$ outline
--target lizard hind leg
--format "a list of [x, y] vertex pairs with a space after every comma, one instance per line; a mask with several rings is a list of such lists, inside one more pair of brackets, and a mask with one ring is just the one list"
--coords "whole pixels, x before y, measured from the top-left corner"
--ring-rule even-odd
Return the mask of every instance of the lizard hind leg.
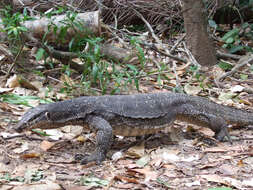
[[232, 141], [227, 128], [227, 124], [226, 120], [225, 120], [220, 116], [218, 116], [211, 114], [198, 113], [196, 118], [207, 127], [208, 127], [213, 131], [215, 132], [215, 136], [214, 137], [219, 141], [223, 141], [226, 136], [228, 140], [232, 145]]
[[112, 128], [108, 121], [100, 117], [94, 116], [89, 116], [87, 119], [89, 126], [93, 129], [97, 131], [96, 140], [96, 148], [94, 152], [90, 155], [88, 156], [79, 154], [75, 156], [76, 160], [81, 160], [80, 164], [85, 164], [89, 162], [95, 161], [97, 163], [95, 164], [100, 164], [101, 162], [105, 160], [107, 151], [110, 149], [112, 141], [113, 134], [112, 133]]
[[215, 138], [220, 141], [223, 141], [226, 136], [231, 145], [232, 143], [232, 141], [228, 131], [227, 124], [227, 123], [222, 117], [216, 116], [210, 116], [209, 114], [209, 118], [208, 116], [210, 122], [209, 123], [210, 127], [215, 133]]

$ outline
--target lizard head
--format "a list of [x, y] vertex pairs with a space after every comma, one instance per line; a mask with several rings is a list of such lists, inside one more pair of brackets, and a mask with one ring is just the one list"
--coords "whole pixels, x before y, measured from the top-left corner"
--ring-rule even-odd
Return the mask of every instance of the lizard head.
[[30, 130], [35, 128], [46, 129], [51, 129], [61, 127], [67, 124], [72, 122], [73, 120], [78, 121], [78, 118], [74, 117], [77, 115], [75, 112], [71, 111], [71, 105], [70, 107], [66, 107], [59, 102], [57, 103], [41, 105], [40, 105], [34, 108], [32, 108], [26, 112], [18, 123], [15, 128], [16, 131], [21, 132], [24, 130]]
[[24, 130], [29, 130], [35, 128], [42, 128], [44, 124], [46, 126], [47, 123], [51, 121], [50, 117], [50, 113], [48, 105], [41, 105], [34, 108], [32, 108], [27, 111], [23, 116], [16, 126], [15, 129], [16, 131], [20, 132]]
[[82, 98], [81, 102], [86, 105], [84, 106], [83, 107], [80, 103], [80, 99], [76, 98], [78, 99], [73, 100], [69, 100], [48, 104], [40, 105], [27, 111], [15, 127], [16, 131], [20, 132], [24, 130], [30, 130], [35, 128], [46, 129], [51, 129], [61, 127], [67, 125], [83, 125], [84, 123], [84, 118], [86, 117], [87, 113], [90, 113], [94, 110], [92, 106], [88, 103], [87, 103], [86, 99]]

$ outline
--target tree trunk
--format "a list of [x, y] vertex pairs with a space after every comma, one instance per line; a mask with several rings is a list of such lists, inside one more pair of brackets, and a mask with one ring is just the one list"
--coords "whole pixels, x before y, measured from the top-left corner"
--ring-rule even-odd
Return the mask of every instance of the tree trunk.
[[204, 6], [202, 0], [183, 0], [183, 10], [184, 24], [186, 31], [186, 39], [187, 45], [195, 58], [200, 65], [205, 66], [211, 66], [216, 64], [217, 62], [215, 50], [212, 40], [209, 37], [207, 30], [207, 26], [206, 17], [204, 14]]

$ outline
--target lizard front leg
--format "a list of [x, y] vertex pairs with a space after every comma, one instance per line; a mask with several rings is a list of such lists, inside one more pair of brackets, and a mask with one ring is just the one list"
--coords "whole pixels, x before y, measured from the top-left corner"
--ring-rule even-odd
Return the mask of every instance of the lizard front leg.
[[90, 155], [88, 156], [80, 155], [76, 155], [76, 159], [79, 160], [81, 160], [80, 164], [85, 164], [89, 162], [94, 161], [98, 164], [105, 160], [107, 151], [110, 149], [112, 140], [112, 136], [113, 136], [112, 132], [112, 128], [108, 121], [107, 121], [101, 117], [95, 116], [88, 116], [86, 119], [87, 122], [91, 129], [93, 129], [97, 131], [96, 140], [96, 148], [94, 152]]

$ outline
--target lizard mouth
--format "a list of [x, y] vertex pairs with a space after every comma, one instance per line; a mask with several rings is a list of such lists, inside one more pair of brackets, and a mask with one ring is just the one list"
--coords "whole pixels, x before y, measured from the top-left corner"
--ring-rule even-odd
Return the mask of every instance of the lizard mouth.
[[17, 124], [14, 128], [15, 131], [20, 132], [24, 131], [24, 130], [26, 127], [26, 125], [24, 124]]

